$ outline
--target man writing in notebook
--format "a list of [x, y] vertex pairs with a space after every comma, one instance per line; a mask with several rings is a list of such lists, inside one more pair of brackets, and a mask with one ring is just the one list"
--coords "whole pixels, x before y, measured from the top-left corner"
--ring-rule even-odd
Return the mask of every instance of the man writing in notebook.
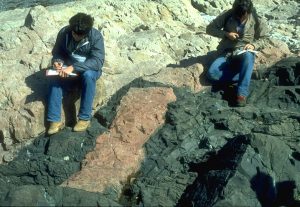
[[261, 43], [262, 37], [266, 35], [267, 28], [265, 23], [258, 16], [251, 0], [235, 0], [231, 9], [223, 12], [206, 27], [207, 34], [217, 37], [222, 38], [217, 49], [219, 54], [216, 60], [211, 65], [207, 73], [207, 77], [215, 84], [230, 84], [236, 82], [237, 84], [237, 89], [235, 101], [236, 105], [241, 107], [246, 105], [246, 98], [249, 93], [248, 89], [249, 87], [255, 59], [255, 53], [258, 49]]
[[[81, 91], [81, 99], [77, 122], [73, 129], [75, 131], [85, 131], [90, 123], [93, 101], [95, 94], [97, 79], [101, 76], [105, 53], [103, 38], [101, 34], [97, 29], [93, 28], [93, 18], [89, 15], [82, 13], [78, 13], [69, 20], [69, 25], [64, 27], [59, 32], [52, 52], [53, 58], [52, 57], [53, 68], [57, 71], [58, 76], [50, 80], [48, 99], [48, 103], [47, 120], [50, 124], [48, 131], [48, 135], [54, 134], [64, 127], [61, 119], [62, 97], [64, 92], [67, 92], [67, 88], [77, 87], [80, 83]], [[72, 75], [77, 74], [75, 78]]]

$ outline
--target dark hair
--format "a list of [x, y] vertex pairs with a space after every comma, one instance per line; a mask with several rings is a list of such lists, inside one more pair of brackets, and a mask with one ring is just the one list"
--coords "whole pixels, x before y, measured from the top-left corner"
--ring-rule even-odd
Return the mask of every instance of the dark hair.
[[234, 15], [237, 17], [241, 17], [247, 13], [251, 13], [253, 9], [253, 4], [251, 0], [235, 0], [233, 4], [233, 7], [232, 7]]
[[84, 13], [77, 13], [77, 14], [70, 18], [69, 23], [71, 31], [73, 31], [77, 34], [80, 35], [84, 35], [88, 34], [90, 30], [91, 30], [93, 26], [94, 20], [91, 16]]

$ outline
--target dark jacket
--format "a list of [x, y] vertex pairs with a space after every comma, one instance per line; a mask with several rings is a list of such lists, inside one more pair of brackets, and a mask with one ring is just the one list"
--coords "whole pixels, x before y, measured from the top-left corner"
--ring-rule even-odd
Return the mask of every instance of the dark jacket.
[[[69, 26], [66, 26], [59, 31], [54, 47], [52, 51], [53, 58], [52, 59], [53, 63], [57, 59], [62, 59], [65, 65], [73, 65], [74, 69], [74, 72], [79, 72], [79, 73], [83, 72], [87, 70], [101, 70], [104, 62], [105, 53], [103, 37], [99, 31], [93, 28], [84, 39], [77, 43], [72, 37], [72, 32], [69, 28]], [[78, 56], [82, 57], [85, 61], [79, 61], [73, 56]]]
[[226, 32], [237, 32], [238, 20], [233, 17], [233, 13], [232, 9], [231, 9], [224, 12], [217, 17], [207, 26], [206, 30], [207, 34], [217, 37], [222, 38], [217, 49], [221, 54], [225, 51], [231, 51], [244, 46], [249, 43], [255, 46], [256, 51], [261, 46], [263, 39], [261, 38], [267, 35], [267, 26], [265, 22], [255, 14], [251, 14], [245, 25], [244, 31], [244, 35], [236, 40], [232, 40], [228, 39], [225, 35]]

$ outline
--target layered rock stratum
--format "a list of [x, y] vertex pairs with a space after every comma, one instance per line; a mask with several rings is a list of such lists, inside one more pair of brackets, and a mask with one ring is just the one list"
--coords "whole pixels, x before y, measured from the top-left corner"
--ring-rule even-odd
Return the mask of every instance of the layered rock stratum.
[[[256, 69], [247, 108], [233, 108], [230, 102], [233, 88], [218, 91], [205, 80], [205, 70], [214, 56], [209, 52], [215, 50], [219, 40], [205, 34], [205, 26], [224, 9], [230, 8], [231, 1], [169, 0], [114, 1], [104, 0], [100, 1], [78, 1], [46, 7], [41, 6], [0, 12], [0, 43], [0, 81], [0, 160], [0, 205], [85, 206], [107, 206], [130, 205], [157, 206], [283, 206], [299, 206], [300, 189], [299, 178], [300, 131], [299, 120], [300, 88], [299, 33], [299, 2], [282, 0], [254, 1], [259, 14], [266, 18], [271, 30], [256, 60]], [[46, 123], [44, 119], [47, 85], [44, 69], [50, 66], [51, 52], [58, 30], [67, 23], [69, 18], [77, 12], [86, 12], [95, 17], [95, 27], [101, 30], [105, 40], [106, 58], [102, 76], [97, 84], [97, 94], [94, 104], [94, 116], [91, 128], [85, 133], [71, 133], [72, 120], [68, 120], [70, 111], [66, 110], [64, 116], [67, 127], [61, 132], [51, 137], [44, 136]], [[73, 105], [75, 94], [65, 99], [66, 109]]]

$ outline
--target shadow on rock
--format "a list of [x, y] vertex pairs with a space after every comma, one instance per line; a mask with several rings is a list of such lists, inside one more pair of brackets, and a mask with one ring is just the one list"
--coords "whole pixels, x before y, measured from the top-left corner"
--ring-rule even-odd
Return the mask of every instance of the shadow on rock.
[[211, 86], [211, 92], [215, 93], [219, 93], [221, 96], [223, 100], [227, 101], [229, 106], [233, 107], [237, 105], [236, 104], [235, 100], [237, 92], [237, 88], [236, 84], [216, 84]]
[[213, 206], [216, 201], [221, 197], [222, 191], [225, 187], [228, 181], [234, 174], [246, 150], [250, 143], [250, 136], [246, 136], [242, 135], [229, 140], [227, 144], [220, 150], [214, 154], [209, 154], [206, 162], [196, 163], [190, 163], [190, 171], [197, 172], [198, 176], [192, 185], [188, 186], [182, 195], [180, 199], [177, 204], [178, 207], [197, 206]]
[[45, 70], [41, 70], [25, 78], [25, 82], [28, 87], [32, 90], [32, 93], [26, 97], [25, 104], [26, 104], [38, 101], [42, 101], [45, 106], [48, 90], [48, 79], [45, 75]]
[[[41, 70], [27, 77], [26, 77], [25, 81], [28, 87], [32, 89], [32, 93], [26, 97], [25, 104], [33, 103], [36, 102], [41, 101], [45, 107], [45, 111], [44, 116], [45, 117], [44, 122], [47, 123], [46, 119], [47, 105], [47, 101], [50, 81], [59, 77], [55, 76], [53, 76], [47, 77], [45, 74], [45, 70]], [[72, 88], [66, 88], [64, 92], [65, 92], [63, 96], [63, 110], [65, 118], [65, 125], [71, 127], [75, 125], [77, 119], [76, 115], [77, 111], [75, 103], [80, 99], [81, 92], [80, 87], [80, 81], [76, 80], [70, 80], [66, 79], [67, 82], [74, 81], [76, 87]]]
[[47, 109], [46, 103], [48, 90], [48, 80], [45, 74], [45, 70], [41, 70], [31, 75], [26, 77], [25, 80], [26, 85], [31, 89], [32, 93], [28, 95], [27, 96], [25, 100], [25, 105], [30, 105], [30, 107], [34, 107], [34, 103], [37, 102], [42, 102], [43, 105], [45, 110], [43, 114], [38, 114], [39, 116], [43, 116], [44, 118], [44, 126], [47, 127], [46, 113]]
[[200, 75], [199, 80], [201, 84], [201, 85], [205, 86], [207, 85], [211, 85], [207, 79], [206, 78], [206, 72], [213, 61], [216, 57], [217, 53], [217, 51], [210, 51], [212, 52], [208, 52], [206, 55], [184, 59], [180, 61], [179, 60], [179, 64], [171, 64], [167, 65], [168, 67], [179, 68], [185, 68], [193, 65], [197, 63], [202, 64], [204, 70], [202, 74]]
[[296, 207], [300, 206], [300, 201], [296, 201], [294, 198], [294, 190], [296, 189], [296, 185], [295, 181], [288, 181], [278, 182], [276, 183], [274, 179], [269, 175], [263, 172], [262, 173], [258, 167], [257, 169], [257, 173], [251, 180], [251, 188], [256, 192], [257, 198], [261, 204], [262, 207], [276, 207], [283, 206], [292, 207]]
[[95, 112], [95, 116], [102, 125], [106, 127], [109, 127], [116, 114], [117, 110], [117, 106], [118, 107], [123, 96], [127, 93], [130, 88], [138, 88], [157, 87], [169, 87], [160, 83], [156, 83], [147, 81], [142, 79], [143, 78], [138, 78], [134, 80], [129, 84], [124, 86], [115, 93], [109, 100], [105, 107], [102, 107], [96, 114]]

